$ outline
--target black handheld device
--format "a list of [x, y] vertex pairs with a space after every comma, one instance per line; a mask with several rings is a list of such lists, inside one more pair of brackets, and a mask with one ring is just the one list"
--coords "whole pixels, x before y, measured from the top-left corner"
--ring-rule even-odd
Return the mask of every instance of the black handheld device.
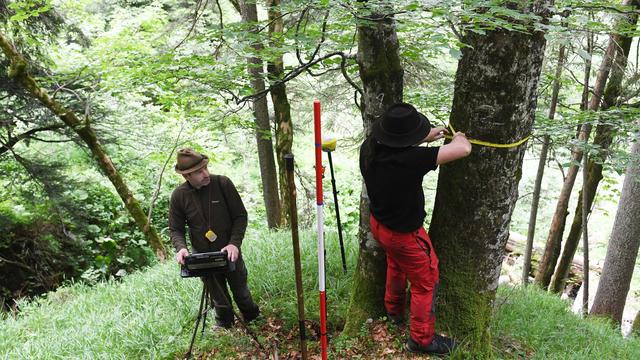
[[227, 252], [218, 251], [214, 252], [196, 253], [188, 255], [184, 258], [185, 262], [181, 267], [181, 271], [180, 275], [184, 278], [205, 276], [213, 274], [231, 272], [235, 270], [235, 262], [229, 261]]

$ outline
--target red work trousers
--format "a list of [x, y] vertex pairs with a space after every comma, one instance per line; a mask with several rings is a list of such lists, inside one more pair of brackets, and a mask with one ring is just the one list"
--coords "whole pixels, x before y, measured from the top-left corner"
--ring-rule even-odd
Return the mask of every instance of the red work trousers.
[[411, 297], [410, 308], [410, 337], [419, 344], [425, 346], [431, 343], [435, 332], [435, 301], [439, 279], [438, 260], [428, 235], [423, 226], [411, 233], [396, 232], [386, 227], [371, 216], [370, 222], [373, 235], [385, 251], [387, 263], [386, 284], [384, 302], [388, 314], [404, 316], [407, 280], [410, 284]]

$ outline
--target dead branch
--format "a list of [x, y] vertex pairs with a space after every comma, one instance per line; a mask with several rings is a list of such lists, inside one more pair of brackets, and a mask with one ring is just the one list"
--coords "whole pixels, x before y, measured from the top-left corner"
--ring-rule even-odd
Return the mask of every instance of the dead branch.
[[[203, 5], [202, 0], [198, 0], [196, 9], [194, 15], [194, 19], [190, 28], [187, 34], [174, 48], [174, 50], [178, 49], [190, 36], [191, 34], [194, 30], [200, 18], [204, 13], [209, 0], [205, 0]], [[202, 11], [199, 10], [202, 8]]]
[[154, 207], [155, 203], [157, 200], [159, 195], [163, 177], [163, 175], [169, 162], [173, 157], [173, 155], [179, 145], [179, 141], [185, 125], [185, 122], [182, 122], [179, 133], [176, 138], [175, 143], [170, 153], [165, 161], [162, 169], [158, 177], [157, 185], [152, 198], [149, 205], [149, 209], [147, 217], [147, 223], [145, 226], [148, 228], [151, 224], [151, 220]]

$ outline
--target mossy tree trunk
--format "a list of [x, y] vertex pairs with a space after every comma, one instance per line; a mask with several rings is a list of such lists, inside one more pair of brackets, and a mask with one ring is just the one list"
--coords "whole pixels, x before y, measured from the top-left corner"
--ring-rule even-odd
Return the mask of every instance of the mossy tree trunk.
[[[518, 195], [518, 184], [526, 145], [509, 148], [497, 148], [474, 145], [471, 156], [440, 167], [436, 199], [429, 232], [440, 261], [440, 286], [438, 302], [438, 326], [457, 338], [466, 340], [472, 353], [491, 353], [491, 343], [488, 328], [509, 231], [509, 223]], [[538, 81], [544, 55], [546, 41], [543, 32], [525, 33], [496, 29], [483, 36], [470, 32], [463, 36], [462, 41], [469, 46], [463, 48], [456, 75], [454, 96], [450, 122], [456, 130], [464, 132], [471, 138], [504, 144], [517, 141], [531, 134], [536, 105]], [[521, 11], [543, 14], [544, 2], [527, 3]]]
[[[364, 92], [362, 100], [362, 115], [365, 134], [369, 136], [373, 122], [391, 105], [403, 100], [403, 76], [404, 72], [399, 55], [399, 44], [396, 32], [396, 25], [390, 8], [383, 6], [369, 11], [368, 16], [379, 20], [360, 20], [357, 26], [358, 38], [358, 50], [357, 59]], [[348, 335], [355, 335], [367, 318], [375, 318], [385, 313], [383, 302], [386, 271], [386, 256], [372, 235], [369, 224], [369, 200], [363, 183], [360, 202], [359, 255], [353, 278], [351, 298], [344, 331]], [[385, 13], [389, 16], [379, 16]]]
[[[267, 100], [266, 96], [259, 96], [253, 100], [253, 108], [257, 147], [262, 186], [263, 196], [267, 217], [268, 228], [275, 228], [281, 226], [281, 209], [278, 188], [277, 174], [274, 155], [269, 117]], [[252, 57], [247, 58], [248, 71], [251, 77], [251, 85], [254, 93], [260, 93], [265, 90], [263, 60], [258, 57]], [[251, 26], [251, 32], [256, 34], [259, 30], [256, 24], [258, 20], [256, 2], [252, 1], [240, 0], [238, 3], [241, 10], [242, 21]], [[256, 53], [260, 53], [264, 49], [262, 44], [258, 39], [251, 45]]]
[[[618, 34], [611, 35], [611, 41], [616, 44], [615, 57], [610, 77], [607, 83], [603, 98], [601, 111], [605, 111], [617, 104], [618, 99], [622, 92], [622, 84], [633, 37]], [[615, 134], [613, 126], [605, 122], [597, 125], [593, 144], [600, 148], [599, 159], [590, 158], [587, 168], [588, 178], [585, 189], [586, 189], [587, 209], [591, 209], [599, 183], [603, 177], [603, 163], [606, 159]], [[580, 233], [582, 225], [582, 216], [574, 216], [572, 224], [556, 269], [549, 285], [549, 290], [555, 292], [561, 292], [564, 287], [570, 266], [576, 251], [580, 238]], [[638, 20], [638, 13], [630, 13], [621, 20], [620, 25], [626, 27], [634, 26]], [[574, 214], [581, 214], [583, 206], [583, 197], [581, 191]], [[632, 5], [637, 9], [640, 5], [640, 0], [625, 0], [623, 5]]]
[[602, 273], [592, 308], [590, 314], [609, 317], [617, 323], [621, 322], [622, 316], [634, 269], [640, 243], [640, 161], [640, 135], [631, 150], [632, 159], [627, 169], [619, 204], [608, 246]]
[[[291, 200], [289, 196], [289, 190], [285, 165], [283, 156], [291, 152], [293, 140], [293, 127], [286, 87], [285, 83], [272, 85], [270, 92], [274, 110], [276, 130], [275, 129], [276, 157], [278, 166], [279, 174], [281, 217], [281, 224], [285, 226], [289, 215], [289, 204]], [[282, 78], [284, 74], [283, 56], [279, 49], [283, 44], [283, 29], [284, 25], [280, 7], [281, 0], [267, 0], [269, 24], [270, 46], [277, 54], [268, 61], [267, 68], [270, 82], [274, 83]]]
[[138, 227], [144, 234], [151, 247], [155, 252], [157, 257], [163, 261], [166, 257], [166, 251], [163, 244], [154, 227], [149, 224], [146, 215], [104, 149], [91, 126], [88, 117], [82, 120], [70, 109], [66, 108], [49, 96], [48, 92], [39, 86], [35, 79], [29, 74], [26, 60], [6, 37], [0, 32], [0, 45], [5, 55], [10, 61], [9, 76], [22, 86], [32, 96], [50, 110], [59, 118], [83, 140], [94, 156], [98, 165], [114, 186], [122, 201]]

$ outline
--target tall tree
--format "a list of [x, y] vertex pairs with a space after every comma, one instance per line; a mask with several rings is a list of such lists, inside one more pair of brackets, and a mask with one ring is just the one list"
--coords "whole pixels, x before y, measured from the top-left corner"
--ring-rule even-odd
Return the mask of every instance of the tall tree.
[[[550, 141], [550, 135], [546, 134], [543, 138], [543, 143], [540, 152], [540, 157], [536, 176], [531, 208], [530, 217], [527, 235], [527, 241], [525, 250], [522, 277], [522, 283], [526, 285], [529, 280], [529, 275], [531, 268], [531, 257], [536, 224], [541, 189], [541, 185], [545, 169]], [[556, 67], [551, 99], [549, 107], [548, 119], [553, 120], [555, 116], [561, 82], [560, 79], [564, 65], [565, 57], [565, 46], [563, 43], [559, 49], [558, 61]]]
[[[525, 145], [508, 148], [475, 146], [469, 157], [440, 167], [436, 199], [429, 232], [440, 261], [439, 320], [455, 337], [466, 339], [474, 352], [490, 353], [491, 343], [488, 328], [509, 230], [508, 226], [518, 195], [518, 183], [520, 178]], [[502, 28], [487, 31], [485, 36], [468, 30], [461, 39], [464, 44], [456, 75], [454, 95], [450, 123], [456, 130], [464, 132], [471, 138], [502, 144], [510, 144], [527, 137], [531, 133], [536, 105], [538, 79], [541, 70], [546, 41], [543, 32], [534, 30], [533, 20], [511, 20], [527, 27], [527, 31], [512, 31]], [[509, 2], [510, 11], [546, 17], [546, 1]]]
[[[278, 188], [277, 174], [274, 156], [267, 100], [265, 96], [259, 96], [253, 99], [253, 109], [259, 162], [263, 194], [267, 216], [267, 220], [269, 228], [275, 228], [281, 225], [282, 219]], [[251, 77], [251, 83], [254, 93], [261, 93], [265, 91], [263, 60], [257, 56], [263, 50], [263, 45], [259, 40], [255, 39], [251, 46], [256, 54], [247, 58], [248, 71]], [[259, 30], [257, 26], [258, 17], [257, 14], [257, 9], [255, 1], [238, 0], [241, 11], [242, 21], [251, 27], [250, 33], [257, 34]]]
[[[363, 8], [357, 24], [358, 50], [357, 59], [361, 81], [363, 85], [362, 112], [364, 133], [368, 136], [371, 132], [371, 127], [377, 117], [381, 116], [390, 105], [402, 101], [403, 95], [403, 80], [404, 72], [399, 54], [399, 44], [396, 32], [396, 25], [391, 9], [386, 3], [381, 6], [368, 6]], [[371, 317], [376, 317], [384, 313], [383, 301], [386, 271], [386, 260], [384, 252], [373, 237], [369, 223], [369, 202], [366, 190], [363, 182], [360, 202], [359, 251], [358, 262], [353, 277], [351, 298], [344, 332], [351, 335], [356, 334], [365, 320]]]
[[591, 311], [591, 315], [600, 315], [608, 317], [620, 324], [626, 300], [640, 244], [640, 134], [638, 134], [631, 151], [632, 159], [627, 169], [620, 200], [608, 246], [602, 273], [599, 284]]
[[[611, 35], [611, 41], [616, 44], [615, 53], [611, 74], [604, 93], [601, 110], [605, 111], [612, 107], [619, 105], [618, 99], [622, 93], [622, 85], [633, 37], [621, 32]], [[593, 144], [599, 148], [600, 154], [596, 157], [591, 157], [587, 166], [588, 176], [586, 184], [586, 209], [590, 212], [599, 183], [603, 177], [603, 164], [608, 156], [608, 151], [613, 141], [615, 130], [610, 123], [604, 122], [597, 124]], [[554, 275], [549, 286], [550, 291], [559, 292], [563, 289], [569, 269], [579, 242], [580, 232], [583, 223], [581, 215], [583, 204], [583, 196], [581, 191], [577, 204], [573, 221]], [[619, 29], [634, 28], [638, 20], [638, 12], [631, 12], [620, 18]], [[637, 10], [640, 6], [640, 0], [625, 0], [622, 5], [631, 6]]]
[[163, 244], [154, 227], [147, 221], [147, 217], [140, 205], [107, 154], [92, 128], [88, 117], [82, 120], [70, 109], [66, 108], [51, 97], [45, 89], [41, 88], [33, 77], [29, 73], [27, 60], [17, 50], [14, 45], [0, 32], [0, 47], [10, 62], [9, 76], [22, 86], [32, 97], [40, 102], [62, 120], [65, 125], [71, 129], [83, 140], [94, 156], [99, 166], [112, 183], [138, 227], [144, 234], [159, 259], [164, 260], [166, 256], [166, 251]]
[[280, 195], [280, 205], [282, 210], [281, 219], [281, 223], [285, 224], [288, 218], [289, 206], [290, 201], [286, 169], [284, 162], [284, 155], [291, 152], [293, 141], [293, 127], [287, 91], [285, 83], [279, 81], [284, 77], [284, 65], [282, 52], [279, 50], [283, 44], [283, 34], [284, 22], [280, 8], [281, 0], [267, 0], [269, 25], [269, 36], [271, 51], [278, 52], [269, 59], [267, 66], [268, 75], [271, 85], [270, 92], [274, 110], [276, 130], [275, 129], [276, 156], [279, 173]]
[[[566, 222], [566, 218], [568, 214], [567, 209], [573, 188], [582, 159], [583, 154], [583, 150], [578, 144], [572, 149], [571, 160], [572, 164], [567, 172], [556, 206], [548, 234], [542, 259], [535, 278], [535, 282], [545, 289], [549, 284], [555, 268], [560, 253], [563, 234]], [[589, 110], [596, 111], [600, 108], [602, 94], [610, 71], [615, 49], [615, 44], [610, 41], [603, 58], [593, 90], [593, 95], [589, 103]], [[577, 138], [579, 142], [587, 142], [591, 133], [592, 125], [589, 121], [581, 125]]]

